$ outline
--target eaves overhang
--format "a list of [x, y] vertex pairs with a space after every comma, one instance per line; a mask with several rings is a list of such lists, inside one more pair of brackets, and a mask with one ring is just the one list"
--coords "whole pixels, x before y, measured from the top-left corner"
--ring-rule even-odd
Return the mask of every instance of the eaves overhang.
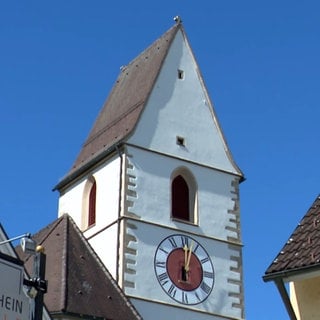
[[101, 317], [94, 316], [82, 314], [74, 313], [70, 312], [66, 312], [62, 310], [63, 311], [60, 311], [50, 312], [50, 315], [58, 319], [65, 319], [67, 316], [69, 320], [70, 319], [83, 319], [90, 320], [88, 319], [97, 320], [111, 320], [111, 318]]
[[63, 178], [61, 180], [52, 190], [53, 191], [59, 191], [69, 184], [70, 183], [82, 175], [88, 170], [104, 159], [109, 155], [115, 152], [119, 152], [123, 145], [123, 141], [119, 141], [118, 143], [113, 145], [107, 149], [106, 149], [87, 162], [82, 165], [81, 166], [70, 173]]
[[263, 275], [263, 282], [276, 281], [277, 279], [281, 279], [285, 282], [293, 281], [298, 279], [305, 278], [310, 278], [310, 277], [319, 275], [320, 277], [320, 265], [318, 262], [317, 264], [305, 266], [297, 268], [284, 270]]

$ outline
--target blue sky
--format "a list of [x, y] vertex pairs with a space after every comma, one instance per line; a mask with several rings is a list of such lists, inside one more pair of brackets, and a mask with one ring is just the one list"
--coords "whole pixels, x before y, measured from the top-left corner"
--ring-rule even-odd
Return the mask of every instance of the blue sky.
[[246, 176], [246, 180], [241, 186], [241, 201], [246, 315], [248, 320], [280, 320], [288, 318], [275, 285], [262, 283], [262, 275], [318, 194], [320, 150], [319, 146], [320, 50], [320, 4], [316, 1], [271, 1], [266, 2], [229, 0], [225, 1], [203, 0], [123, 1], [32, 1], [16, 0], [0, 3], [0, 37], [1, 43], [0, 66], [0, 133], [2, 178], [0, 204], [0, 221], [10, 236], [37, 231], [56, 218], [58, 194], [50, 191], [71, 166], [118, 74], [121, 66], [127, 63], [173, 25], [174, 15], [181, 15], [185, 29], [200, 67], [217, 114], [235, 160]]

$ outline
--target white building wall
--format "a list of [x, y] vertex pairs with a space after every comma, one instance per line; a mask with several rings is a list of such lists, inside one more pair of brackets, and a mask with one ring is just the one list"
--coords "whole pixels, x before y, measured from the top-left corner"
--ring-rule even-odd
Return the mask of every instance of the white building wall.
[[87, 181], [91, 175], [95, 178], [97, 185], [96, 212], [96, 223], [94, 227], [90, 228], [90, 233], [87, 229], [87, 237], [109, 224], [111, 224], [118, 218], [119, 198], [121, 159], [117, 156], [107, 161], [92, 171], [89, 175], [85, 176], [75, 183], [61, 194], [59, 199], [58, 214], [60, 216], [65, 213], [69, 214], [81, 229], [82, 209], [82, 201], [84, 194], [84, 188]]
[[80, 229], [82, 225], [82, 206], [83, 192], [86, 180], [82, 179], [75, 184], [69, 189], [62, 194], [60, 194], [58, 205], [58, 215], [59, 217], [66, 213], [70, 215]]
[[[128, 147], [129, 161], [133, 169], [128, 169], [128, 174], [135, 178], [134, 196], [127, 196], [127, 200], [132, 201], [132, 206], [128, 208], [128, 212], [140, 217], [145, 221], [167, 226], [171, 228], [180, 229], [217, 238], [226, 241], [230, 237], [235, 238], [239, 236], [236, 233], [237, 226], [231, 218], [229, 211], [234, 210], [235, 204], [235, 190], [233, 184], [235, 177], [231, 175], [213, 169], [177, 159], [160, 155], [155, 153], [132, 147]], [[195, 178], [198, 188], [198, 204], [199, 226], [182, 223], [171, 219], [171, 182], [170, 178], [173, 171], [182, 166], [188, 168]]]
[[[135, 183], [127, 187], [130, 191], [126, 198], [128, 203], [128, 216], [134, 218], [128, 221], [125, 231], [124, 266], [124, 290], [129, 296], [141, 298], [152, 297], [152, 301], [157, 301], [177, 307], [182, 307], [178, 303], [174, 302], [160, 287], [154, 272], [153, 264], [156, 248], [165, 237], [176, 233], [187, 232], [204, 246], [208, 252], [213, 262], [216, 274], [216, 280], [214, 288], [208, 299], [199, 305], [190, 308], [222, 317], [230, 317], [230, 319], [242, 319], [243, 314], [242, 269], [241, 244], [238, 205], [238, 193], [237, 186], [239, 177], [204, 166], [130, 146], [127, 150], [128, 156], [128, 167], [126, 172]], [[189, 169], [195, 178], [197, 185], [199, 224], [195, 225], [171, 219], [171, 175], [173, 171], [182, 166]], [[166, 319], [159, 315], [157, 319]]]
[[[77, 225], [83, 232], [85, 237], [89, 239], [89, 243], [98, 254], [102, 261], [114, 277], [116, 277], [117, 271], [118, 241], [118, 230], [117, 225], [119, 214], [120, 186], [121, 158], [117, 155], [115, 156], [93, 170], [91, 174], [84, 177], [74, 184], [61, 195], [59, 199], [59, 207], [58, 212], [59, 216], [67, 212], [73, 219]], [[95, 178], [97, 186], [96, 197], [96, 224], [87, 229], [83, 228], [83, 219], [82, 215], [87, 213], [83, 208], [83, 199], [85, 184], [91, 175]]]
[[235, 318], [223, 317], [216, 315], [211, 315], [207, 313], [203, 312], [199, 312], [188, 309], [184, 309], [170, 306], [159, 305], [141, 300], [137, 299], [131, 299], [135, 307], [144, 319], [161, 320], [220, 320], [224, 320], [233, 319]]
[[[216, 168], [234, 173], [240, 173], [229, 157], [226, 145], [216, 118], [213, 112], [212, 105], [208, 96], [195, 60], [191, 50], [182, 33], [179, 30], [172, 44], [140, 120], [133, 136], [129, 139], [129, 143], [135, 144], [150, 149], [208, 165]], [[185, 138], [185, 147], [177, 148], [176, 139], [177, 135]], [[178, 79], [178, 69], [184, 70], [184, 79]]]
[[99, 233], [94, 237], [89, 240], [90, 245], [92, 246], [99, 257], [113, 277], [115, 279], [117, 279], [118, 272], [117, 268], [118, 262], [117, 264], [118, 250], [118, 224], [113, 224], [113, 225], [104, 230], [103, 232]]
[[[125, 273], [125, 293], [129, 296], [140, 298], [146, 300], [150, 299], [152, 301], [173, 306], [180, 309], [186, 306], [176, 302], [169, 297], [160, 286], [156, 277], [154, 269], [154, 260], [156, 248], [163, 239], [173, 234], [180, 234], [182, 231], [176, 231], [165, 228], [161, 228], [136, 221], [129, 221], [130, 225], [127, 229], [127, 234], [129, 234], [131, 239], [127, 247], [131, 249], [126, 255], [127, 263], [126, 268], [130, 269], [130, 273]], [[191, 309], [219, 316], [229, 317], [235, 319], [241, 319], [242, 309], [234, 306], [240, 304], [240, 298], [241, 294], [240, 290], [241, 274], [233, 270], [237, 268], [236, 262], [230, 257], [236, 257], [240, 258], [240, 248], [237, 250], [226, 243], [212, 239], [197, 236], [192, 234], [191, 236], [203, 246], [211, 258], [214, 267], [215, 277], [215, 282], [214, 287], [208, 298], [200, 304], [187, 307]], [[166, 319], [162, 314], [155, 319]]]

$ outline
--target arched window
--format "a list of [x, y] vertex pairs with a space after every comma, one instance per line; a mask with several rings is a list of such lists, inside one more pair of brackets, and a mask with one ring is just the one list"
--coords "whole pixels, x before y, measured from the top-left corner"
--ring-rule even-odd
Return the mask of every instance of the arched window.
[[173, 219], [178, 219], [184, 221], [193, 223], [197, 223], [197, 189], [196, 182], [191, 172], [186, 168], [179, 168], [172, 174], [171, 191], [171, 214]]
[[89, 227], [95, 224], [96, 220], [96, 184], [95, 180], [93, 184], [91, 187], [89, 195], [88, 214], [88, 227]]
[[96, 201], [97, 187], [96, 182], [93, 176], [91, 176], [87, 181], [85, 185], [83, 193], [82, 206], [82, 230], [86, 230], [89, 227], [93, 226], [96, 222]]
[[181, 175], [177, 175], [172, 182], [172, 215], [175, 219], [176, 218], [189, 221], [190, 219], [189, 198], [189, 189], [187, 184], [183, 177]]

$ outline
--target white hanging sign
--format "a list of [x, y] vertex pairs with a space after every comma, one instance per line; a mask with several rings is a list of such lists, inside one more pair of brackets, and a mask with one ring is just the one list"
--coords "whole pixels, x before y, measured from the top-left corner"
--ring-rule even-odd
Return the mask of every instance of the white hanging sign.
[[23, 266], [18, 260], [3, 254], [0, 254], [0, 320], [24, 320], [29, 319], [29, 299], [26, 295], [23, 290], [23, 286], [24, 270]]

